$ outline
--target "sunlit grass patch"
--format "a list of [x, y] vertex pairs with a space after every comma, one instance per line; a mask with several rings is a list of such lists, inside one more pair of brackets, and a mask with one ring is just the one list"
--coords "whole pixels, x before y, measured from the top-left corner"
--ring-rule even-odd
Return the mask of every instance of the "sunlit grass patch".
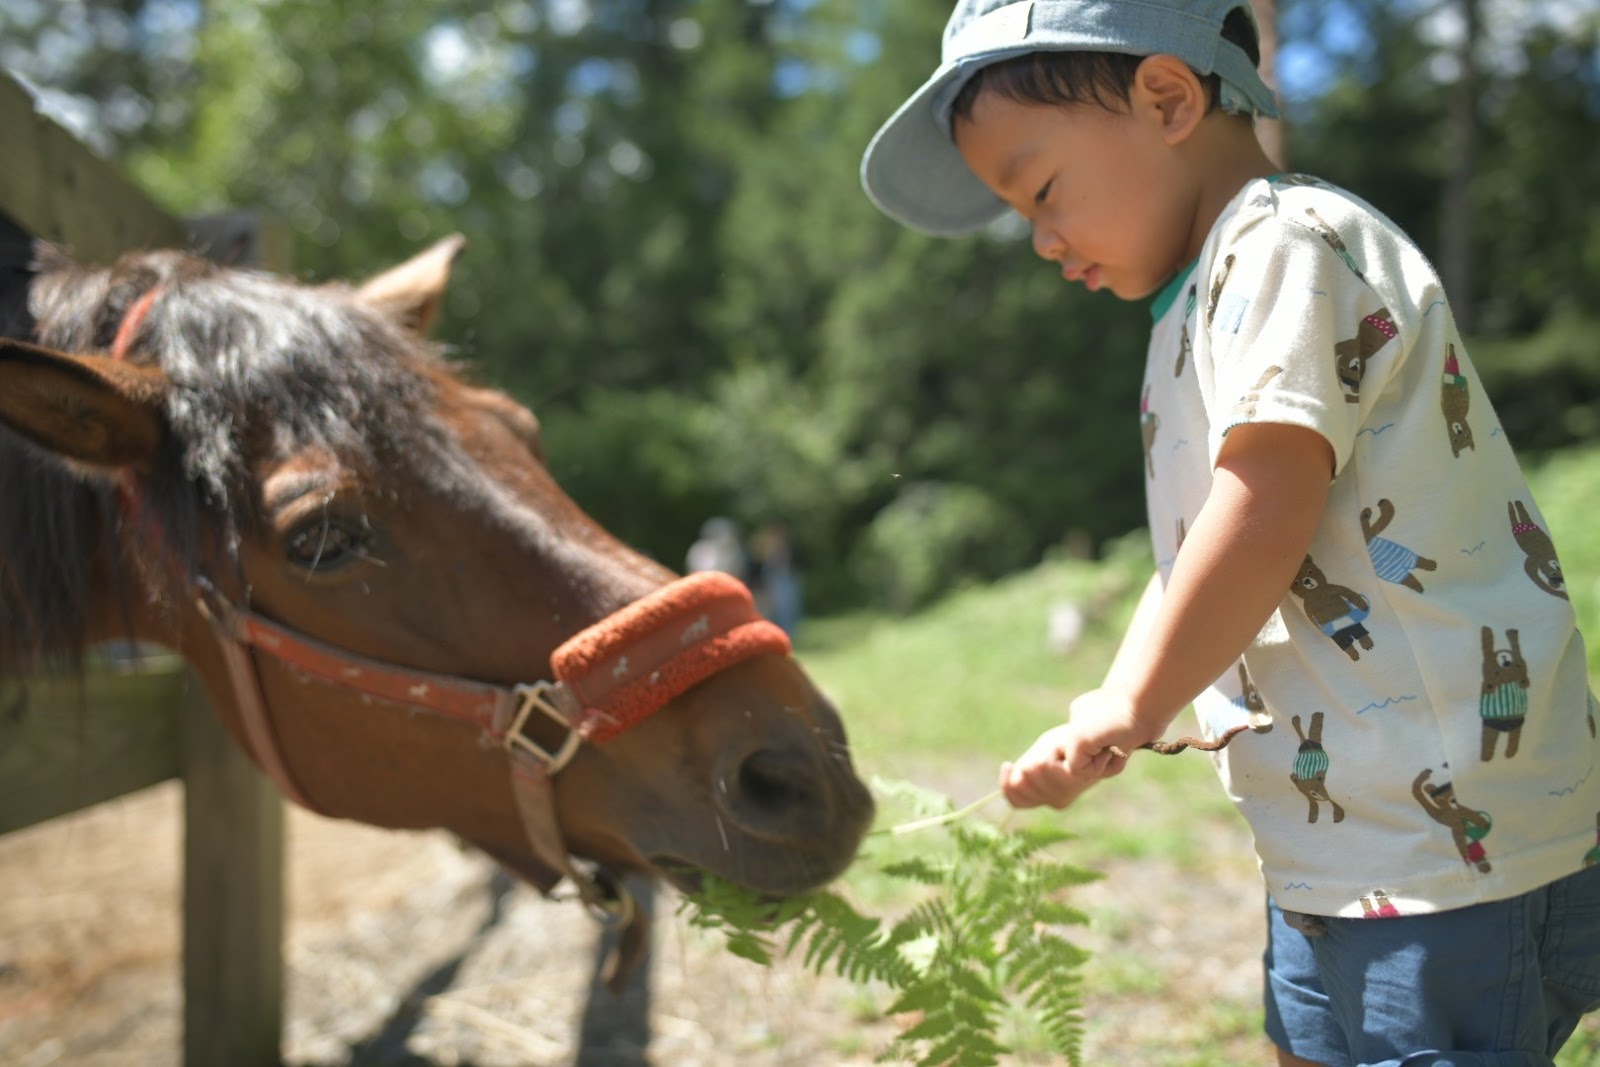
[[1600, 1014], [1590, 1014], [1584, 1018], [1574, 1034], [1554, 1060], [1557, 1067], [1594, 1067], [1600, 1063]]
[[1550, 527], [1549, 531], [1558, 551], [1568, 591], [1587, 642], [1587, 655], [1591, 681], [1600, 676], [1600, 447], [1558, 454], [1528, 471], [1534, 495]]
[[[1138, 536], [1103, 562], [1056, 559], [992, 585], [961, 590], [913, 617], [863, 613], [806, 623], [798, 650], [803, 663], [842, 709], [859, 762], [869, 769], [894, 777], [898, 761], [938, 755], [999, 760], [1016, 754], [1042, 730], [1063, 720], [1070, 697], [1098, 682], [1113, 655], [1131, 607], [1149, 574]], [[1051, 606], [1068, 601], [1079, 604], [1089, 617], [1081, 644], [1066, 656], [1051, 651], [1045, 639]]]
[[[1128, 1062], [1154, 1067], [1242, 1067], [1273, 1062], [1262, 1031], [1257, 965], [1262, 899], [1246, 828], [1222, 790], [1207, 754], [1192, 751], [1169, 757], [1137, 752], [1124, 775], [1091, 791], [1068, 811], [1013, 812], [997, 799], [971, 815], [1013, 829], [1033, 825], [1066, 829], [1072, 836], [1054, 847], [1067, 863], [1108, 874], [1107, 880], [1067, 892], [1065, 901], [1090, 916], [1083, 943], [1094, 951], [1082, 970], [1090, 1062]], [[910, 617], [864, 614], [808, 621], [797, 654], [841, 709], [862, 773], [914, 782], [962, 806], [993, 791], [1000, 761], [1017, 756], [1043, 730], [1064, 720], [1070, 699], [1102, 678], [1151, 566], [1142, 535], [1133, 535], [1099, 562], [1055, 558], [994, 585], [965, 589]], [[1591, 678], [1600, 675], [1600, 448], [1553, 458], [1529, 470], [1534, 492], [1559, 550], [1575, 609], [1587, 636]], [[919, 842], [878, 835], [866, 843], [868, 860], [846, 878], [843, 888], [868, 911], [884, 914], [912, 904], [905, 884], [871, 874], [903, 849], [915, 853]], [[1050, 650], [1046, 637], [1051, 607], [1070, 600], [1088, 617], [1080, 642], [1068, 654]], [[1599, 1016], [1588, 1018], [1556, 1061], [1558, 1067], [1600, 1066]], [[1021, 1016], [1001, 1031], [1018, 1064], [1053, 1062]], [[1221, 956], [1233, 961], [1228, 990], [1193, 988], [1195, 970]], [[879, 828], [912, 818], [918, 813], [885, 803]], [[1168, 736], [1198, 732], [1185, 712]], [[1225, 888], [1228, 894], [1197, 899], [1192, 887]], [[869, 997], [858, 1004], [864, 1020], [882, 1007]]]

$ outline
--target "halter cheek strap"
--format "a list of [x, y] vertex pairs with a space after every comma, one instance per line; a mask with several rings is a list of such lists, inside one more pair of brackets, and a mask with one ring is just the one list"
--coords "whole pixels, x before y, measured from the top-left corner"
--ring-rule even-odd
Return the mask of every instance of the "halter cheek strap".
[[[714, 675], [759, 654], [787, 655], [792, 647], [785, 632], [756, 613], [750, 591], [739, 580], [721, 572], [700, 572], [667, 584], [583, 630], [556, 649], [551, 658], [555, 680], [505, 685], [404, 667], [361, 656], [309, 636], [232, 603], [202, 577], [193, 580], [199, 604], [224, 641], [271, 656], [299, 674], [356, 691], [383, 703], [424, 710], [474, 725], [518, 761], [533, 762], [549, 776], [564, 768], [581, 741], [602, 745]], [[569, 734], [554, 752], [527, 734], [536, 712], [562, 725]]]

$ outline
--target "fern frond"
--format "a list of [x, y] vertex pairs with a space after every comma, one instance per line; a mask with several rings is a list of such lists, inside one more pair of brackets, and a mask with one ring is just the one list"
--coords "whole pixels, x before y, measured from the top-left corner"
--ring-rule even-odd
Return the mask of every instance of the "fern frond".
[[899, 1015], [935, 1013], [942, 1010], [952, 994], [948, 984], [940, 977], [919, 977], [904, 988], [886, 1010], [888, 1014]]
[[831, 964], [841, 976], [859, 984], [869, 981], [879, 981], [897, 988], [914, 979], [915, 971], [899, 950], [899, 943], [883, 930], [881, 920], [863, 916], [839, 895], [829, 892], [820, 892], [811, 896], [808, 912], [794, 919], [785, 954], [791, 956], [803, 949], [803, 960], [808, 968], [819, 974]]
[[1029, 865], [1028, 874], [1031, 882], [1045, 892], [1056, 892], [1100, 880], [1102, 875], [1066, 863], [1046, 860], [1038, 860]]
[[954, 870], [954, 865], [947, 863], [934, 863], [918, 857], [884, 865], [882, 871], [887, 875], [931, 886], [947, 885]]
[[951, 827], [950, 832], [960, 851], [980, 854], [993, 846], [995, 841], [1011, 839], [1011, 835], [995, 823], [981, 820]]
[[1016, 946], [1010, 958], [1008, 985], [1022, 994], [1027, 1004], [1037, 1010], [1037, 1018], [1050, 1038], [1053, 1048], [1076, 1062], [1082, 1039], [1078, 969], [1087, 958], [1087, 953], [1061, 938], [1046, 934]]
[[950, 917], [950, 913], [943, 901], [936, 899], [919, 903], [906, 915], [896, 923], [895, 929], [901, 940], [908, 940], [915, 937], [928, 934], [943, 938], [953, 934], [954, 925]]
[[872, 793], [881, 800], [896, 802], [897, 806], [907, 806], [918, 816], [928, 816], [948, 813], [955, 810], [955, 805], [948, 797], [934, 790], [901, 779], [887, 779], [874, 775], [871, 780]]
[[987, 1039], [985, 1035], [961, 1032], [953, 1035], [942, 1044], [931, 1049], [917, 1061], [920, 1067], [992, 1067], [999, 1063], [999, 1056], [1006, 1050]]
[[1079, 910], [1053, 900], [1044, 900], [1035, 904], [1032, 910], [1032, 920], [1045, 925], [1064, 926], [1084, 926], [1090, 923], [1089, 917]]
[[1035, 823], [1023, 827], [1013, 832], [1012, 838], [1017, 847], [1022, 850], [1025, 857], [1046, 849], [1073, 839], [1074, 835], [1060, 826], [1039, 823]]
[[[946, 798], [906, 783], [878, 783], [876, 788], [918, 808], [945, 814], [908, 827], [917, 834], [936, 830], [944, 852], [878, 862], [878, 872], [914, 887], [917, 901], [891, 922], [865, 915], [838, 893], [826, 889], [777, 904], [713, 878], [683, 904], [692, 925], [721, 933], [731, 952], [766, 966], [773, 962], [780, 931], [786, 956], [796, 957], [817, 974], [830, 967], [852, 982], [880, 982], [896, 993], [887, 1013], [913, 1019], [878, 1059], [909, 1059], [926, 1067], [963, 1067], [995, 1064], [1006, 1050], [998, 1037], [1001, 1014], [1026, 1008], [1055, 1049], [1072, 1065], [1081, 1062], [1080, 971], [1088, 954], [1057, 931], [1087, 922], [1086, 916], [1059, 899], [1068, 890], [1100, 876], [1053, 857], [1049, 850], [1071, 837], [1057, 828], [1031, 826], [1014, 832], [984, 820], [964, 821], [983, 801], [957, 811]], [[872, 859], [866, 852], [857, 857], [857, 869]]]
[[982, 1001], [1003, 1005], [1006, 1001], [997, 989], [982, 977], [969, 968], [956, 964], [950, 968], [950, 980], [952, 987], [975, 1001]]

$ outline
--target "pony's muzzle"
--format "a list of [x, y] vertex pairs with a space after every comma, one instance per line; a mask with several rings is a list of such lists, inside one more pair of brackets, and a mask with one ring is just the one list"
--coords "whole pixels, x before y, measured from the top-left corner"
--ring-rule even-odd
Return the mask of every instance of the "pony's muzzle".
[[796, 747], [770, 745], [755, 749], [732, 761], [733, 765], [719, 777], [724, 786], [720, 801], [727, 817], [741, 830], [756, 837], [776, 841], [797, 840], [814, 841], [826, 830], [831, 814], [828, 783], [824, 779], [825, 770], [814, 754]]

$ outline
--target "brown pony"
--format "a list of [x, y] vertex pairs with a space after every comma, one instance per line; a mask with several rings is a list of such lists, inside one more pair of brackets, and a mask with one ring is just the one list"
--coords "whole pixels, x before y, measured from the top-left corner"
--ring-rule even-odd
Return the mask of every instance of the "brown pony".
[[[537, 419], [504, 393], [471, 385], [425, 339], [461, 240], [455, 237], [360, 286], [308, 286], [171, 252], [133, 253], [107, 269], [82, 269], [41, 245], [0, 300], [0, 517], [0, 674], [80, 659], [89, 645], [110, 639], [149, 641], [178, 649], [201, 677], [228, 731], [292, 797], [322, 812], [390, 828], [448, 828], [545, 890], [570, 874], [592, 899], [617, 899], [621, 875], [635, 871], [691, 886], [705, 872], [777, 896], [805, 891], [836, 877], [853, 858], [873, 809], [852, 767], [839, 717], [782, 646], [758, 642], [657, 694], [636, 722], [618, 724], [553, 682], [557, 646], [629, 612], [666, 612], [715, 645], [765, 628], [726, 586], [686, 603], [655, 604], [675, 575], [612, 538], [562, 493], [545, 469]], [[626, 646], [604, 663], [618, 673], [638, 649]]]

